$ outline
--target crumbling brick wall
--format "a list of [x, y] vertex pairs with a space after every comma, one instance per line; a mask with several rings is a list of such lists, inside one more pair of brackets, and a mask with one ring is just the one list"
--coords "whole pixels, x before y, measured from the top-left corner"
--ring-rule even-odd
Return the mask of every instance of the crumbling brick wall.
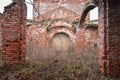
[[3, 22], [2, 15], [0, 12], [0, 52], [1, 50], [2, 43], [1, 40], [2, 37], [1, 37], [2, 25]]
[[33, 59], [37, 59], [41, 57], [41, 55], [40, 57], [41, 53], [44, 53], [42, 52], [46, 49], [47, 43], [47, 32], [45, 28], [41, 28], [40, 26], [36, 25], [30, 25], [32, 26], [28, 26], [27, 30], [25, 31], [27, 31], [26, 40], [27, 48], [26, 59], [32, 60]]
[[[56, 34], [60, 34], [63, 33], [68, 35], [72, 41], [71, 43], [73, 43], [72, 47], [75, 43], [75, 39], [74, 39], [75, 37], [73, 36], [76, 36], [74, 32], [75, 31], [73, 31], [69, 28], [65, 26], [70, 25], [69, 27], [71, 27], [71, 25], [64, 22], [64, 20], [62, 23], [60, 19], [60, 21], [56, 21], [52, 23], [51, 22], [51, 26], [49, 25], [48, 27], [42, 26], [44, 27], [40, 26], [39, 26], [40, 24], [38, 23], [39, 25], [31, 25], [33, 26], [28, 27], [27, 32], [27, 45], [28, 49], [27, 56], [29, 59], [31, 56], [31, 59], [35, 57], [36, 54], [38, 58], [39, 57], [40, 57], [41, 52], [42, 54], [41, 49], [43, 52], [43, 53], [47, 51], [47, 50], [52, 51], [53, 51], [53, 49], [51, 45], [51, 42]], [[49, 53], [51, 54], [50, 51]], [[31, 45], [33, 46], [30, 46]], [[32, 55], [33, 54], [35, 55]]]
[[[33, 2], [35, 6], [35, 8], [33, 8], [33, 19], [37, 21], [49, 19], [62, 18], [69, 19], [67, 20], [72, 20], [72, 21], [77, 19], [80, 18], [81, 14], [81, 11], [82, 13], [84, 6], [85, 8], [85, 4], [90, 0], [80, 0], [82, 1], [78, 0], [33, 0]], [[87, 17], [87, 20], [89, 20], [89, 17]]]
[[85, 40], [84, 35], [84, 29], [77, 29], [76, 32], [76, 52], [78, 53], [82, 53], [84, 49], [84, 41], [85, 43], [84, 38]]
[[84, 32], [85, 39], [84, 46], [84, 47], [88, 48], [86, 47], [91, 48], [97, 48], [98, 47], [97, 42], [98, 44], [98, 25], [96, 24], [92, 24], [90, 25], [86, 25], [84, 29], [85, 29]]
[[[82, 29], [78, 29], [74, 27], [70, 23], [68, 24], [63, 21], [62, 23], [61, 20], [58, 21], [58, 20], [50, 24], [54, 26], [50, 26], [47, 28], [39, 26], [40, 24], [38, 23], [39, 25], [30, 25], [32, 26], [28, 27], [27, 32], [27, 46], [28, 50], [27, 54], [27, 58], [32, 58], [30, 59], [34, 58], [35, 60], [35, 55], [37, 55], [37, 57], [40, 57], [42, 52], [40, 52], [40, 50], [41, 48], [44, 52], [48, 50], [46, 49], [50, 49], [52, 51], [53, 48], [52, 47], [51, 41], [53, 40], [55, 35], [58, 34], [59, 34], [63, 33], [68, 35], [71, 41], [72, 42], [70, 42], [72, 46], [71, 48], [74, 54], [75, 53], [83, 53], [85, 49], [92, 48], [97, 48], [97, 41], [98, 35], [97, 31], [98, 32], [96, 24], [95, 26], [93, 25], [86, 25], [86, 27]], [[64, 23], [68, 25], [64, 26], [66, 25], [63, 26]], [[69, 25], [69, 27], [67, 27], [65, 26]]]
[[[120, 33], [120, 10], [120, 1], [110, 0], [99, 0], [99, 25], [98, 30], [99, 36], [98, 34], [99, 40], [99, 46], [98, 44], [99, 52], [99, 67], [100, 69], [105, 75], [110, 76], [120, 75]], [[7, 63], [16, 65], [23, 64], [25, 60], [26, 48], [25, 43], [26, 45], [26, 32], [25, 28], [26, 16], [26, 6], [22, 0], [13, 0], [14, 2], [5, 8], [3, 24], [2, 31], [2, 60]], [[75, 45], [76, 50], [81, 51], [85, 48], [82, 47], [85, 45], [93, 44], [95, 43], [91, 43], [96, 39], [97, 34], [97, 31], [89, 28], [81, 29], [76, 28], [74, 36], [74, 37], [71, 38], [75, 41], [76, 47]], [[35, 30], [29, 31], [28, 31], [30, 35], [28, 35], [33, 37], [30, 37], [30, 40], [37, 42], [35, 44], [35, 45], [37, 44], [41, 46], [48, 45], [45, 43], [48, 43], [50, 36], [48, 37], [49, 34], [46, 32], [48, 32], [46, 28], [43, 28], [43, 29], [35, 27]], [[58, 32], [63, 31], [67, 33], [69, 32], [69, 30], [61, 28], [55, 29], [55, 31], [56, 32]], [[40, 31], [40, 34], [35, 32], [38, 31], [36, 30]], [[58, 2], [60, 1], [56, 0], [54, 1]], [[71, 2], [75, 0], [71, 0], [70, 0]], [[39, 5], [35, 4], [37, 5], [39, 9]], [[39, 40], [40, 40], [39, 43], [37, 41]], [[35, 0], [33, 1], [37, 1], [39, 0]], [[95, 32], [96, 34], [92, 34]], [[54, 0], [50, 0], [52, 1]]]
[[1, 13], [0, 14], [0, 61], [2, 57], [2, 41], [1, 43], [2, 38], [1, 34], [3, 21], [2, 17], [3, 17]]
[[16, 65], [23, 64], [25, 60], [26, 48], [25, 43], [26, 45], [26, 29], [25, 31], [26, 27], [25, 29], [26, 25], [25, 27], [26, 23], [26, 7], [25, 3], [21, 0], [14, 0], [13, 3], [12, 3], [6, 7], [5, 8], [4, 15], [3, 15], [4, 17], [2, 31], [2, 58], [3, 62], [8, 63], [6, 64], [11, 64]]
[[99, 25], [98, 29], [99, 35], [99, 65], [100, 69], [105, 75], [109, 76], [113, 76], [120, 75], [120, 1], [110, 0], [99, 0]]
[[98, 43], [97, 45], [98, 41], [97, 43], [98, 39], [98, 25], [94, 24], [95, 25], [92, 24], [88, 24], [90, 25], [85, 25], [84, 28], [80, 29], [77, 29], [76, 36], [76, 52], [78, 53], [82, 53], [87, 50], [90, 49], [97, 49], [98, 47]]

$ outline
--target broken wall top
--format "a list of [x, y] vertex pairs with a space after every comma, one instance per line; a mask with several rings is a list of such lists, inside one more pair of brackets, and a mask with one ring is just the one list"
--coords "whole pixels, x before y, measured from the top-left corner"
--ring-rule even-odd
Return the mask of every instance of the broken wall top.
[[51, 3], [62, 2], [75, 3], [77, 3], [89, 1], [90, 0], [33, 0], [33, 2], [50, 2]]

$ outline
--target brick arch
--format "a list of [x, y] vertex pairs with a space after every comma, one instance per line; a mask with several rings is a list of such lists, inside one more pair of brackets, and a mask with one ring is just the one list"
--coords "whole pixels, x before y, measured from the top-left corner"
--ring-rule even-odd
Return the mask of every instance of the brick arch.
[[70, 37], [71, 41], [75, 42], [73, 41], [75, 40], [71, 38], [75, 38], [75, 32], [70, 29], [69, 29], [65, 27], [61, 28], [62, 27], [58, 27], [56, 28], [55, 28], [49, 32], [48, 33], [49, 35], [48, 36], [50, 37], [50, 41], [57, 33], [64, 33], [68, 35]]
[[70, 38], [70, 37], [67, 33], [63, 32], [59, 32], [55, 34], [54, 33], [53, 38], [57, 35], [59, 34], [63, 34]]
[[[48, 32], [48, 35], [47, 35], [49, 38], [48, 44], [49, 42], [51, 46], [53, 44], [51, 43], [56, 35], [58, 34], [64, 34], [68, 36], [70, 41], [70, 45], [72, 45], [68, 47], [71, 48], [70, 51], [75, 51], [75, 49], [76, 43], [75, 45], [76, 38], [75, 40], [76, 36], [76, 33], [74, 31], [63, 26], [61, 29], [61, 27], [57, 27]], [[65, 36], [63, 35], [63, 39]]]
[[84, 9], [80, 18], [79, 27], [83, 27], [83, 24], [87, 15], [90, 11], [96, 7], [96, 5], [92, 3], [86, 3], [86, 7]]
[[[107, 76], [111, 76], [115, 77], [116, 76], [120, 76], [120, 47], [119, 49], [120, 45], [120, 33], [119, 35], [120, 29], [120, 8], [119, 10], [120, 6], [120, 1], [108, 0], [94, 0], [98, 3], [96, 3], [98, 7], [99, 14], [98, 31], [98, 47], [99, 49], [98, 54], [99, 52], [98, 62], [99, 64], [98, 65], [100, 70], [103, 74]], [[83, 24], [86, 16], [88, 12], [92, 9], [96, 7], [96, 5], [92, 4], [91, 4], [87, 6], [84, 10], [81, 17], [80, 22], [80, 26], [78, 27], [84, 27]]]
[[63, 32], [58, 32], [60, 33], [56, 33], [53, 37], [50, 43], [51, 43], [52, 47], [53, 50], [61, 52], [70, 52], [70, 51], [72, 47], [72, 43], [69, 35]]
[[75, 32], [76, 32], [76, 28], [78, 27], [73, 26], [71, 23], [61, 19], [62, 20], [52, 21], [46, 28], [46, 29], [48, 32], [54, 29], [55, 28], [64, 28], [69, 29]]

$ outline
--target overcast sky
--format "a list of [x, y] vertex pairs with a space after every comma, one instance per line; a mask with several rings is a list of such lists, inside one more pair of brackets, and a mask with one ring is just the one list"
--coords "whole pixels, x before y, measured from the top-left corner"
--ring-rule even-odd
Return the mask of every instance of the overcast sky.
[[[9, 5], [12, 1], [13, 0], [0, 0], [0, 12], [3, 13], [4, 9], [5, 6]], [[32, 19], [32, 11], [33, 13], [32, 9], [33, 11], [32, 6], [33, 5], [27, 4], [27, 11], [28, 9], [27, 13], [27, 17], [28, 19]], [[30, 2], [30, 0], [26, 0], [28, 2]], [[32, 1], [34, 0], [31, 0]]]
[[[13, 1], [11, 0], [0, 0], [0, 12], [3, 13], [4, 9], [4, 7], [11, 3]], [[32, 5], [28, 4], [27, 5], [27, 17], [28, 19], [32, 19], [33, 15], [32, 14], [33, 10]], [[96, 8], [90, 12], [90, 18], [91, 20], [98, 19], [98, 9]], [[30, 2], [30, 0], [25, 0], [28, 2]], [[34, 0], [32, 0], [32, 1], [33, 1]]]

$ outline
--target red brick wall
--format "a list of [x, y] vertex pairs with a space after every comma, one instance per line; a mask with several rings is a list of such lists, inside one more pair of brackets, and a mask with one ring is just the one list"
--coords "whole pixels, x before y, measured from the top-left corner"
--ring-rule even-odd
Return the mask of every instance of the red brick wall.
[[84, 39], [85, 39], [84, 33], [84, 29], [77, 29], [76, 32], [76, 52], [78, 53], [82, 53], [84, 49], [84, 41], [85, 43]]
[[72, 47], [71, 47], [73, 50], [74, 52], [75, 48], [75, 43], [76, 45], [75, 38], [76, 36], [75, 32], [67, 28], [63, 27], [64, 28], [59, 27], [57, 28], [56, 28], [53, 30], [49, 32], [48, 31], [48, 36], [49, 40], [48, 43], [50, 43], [52, 39], [53, 39], [56, 34], [60, 33], [64, 33], [68, 35], [70, 39]]
[[2, 26], [3, 20], [2, 19], [2, 15], [0, 13], [0, 51], [1, 49], [2, 44], [1, 39], [2, 37], [1, 36]]
[[[102, 72], [106, 75], [109, 76], [113, 76], [120, 75], [120, 31], [120, 8], [120, 1], [110, 0], [99, 0], [99, 25], [98, 30], [99, 36], [98, 34], [99, 40], [99, 67], [101, 71]], [[3, 24], [2, 31], [2, 60], [7, 63], [16, 65], [23, 64], [25, 60], [26, 55], [26, 32], [25, 28], [26, 16], [26, 5], [20, 0], [17, 1], [19, 2], [16, 1], [11, 4], [5, 8]], [[48, 32], [47, 29], [43, 28], [38, 28], [40, 26], [35, 27], [31, 27], [31, 29], [28, 29], [28, 32], [27, 41], [31, 40], [32, 44], [31, 46], [34, 46], [39, 45], [39, 46], [44, 48], [52, 37], [52, 36], [50, 35], [55, 34], [61, 31], [67, 33], [65, 34], [72, 35], [70, 34], [74, 35], [71, 37], [75, 45], [76, 50], [77, 52], [81, 52], [85, 49], [84, 48], [85, 45], [90, 46], [96, 44], [97, 40], [97, 30], [95, 30], [92, 28], [78, 29], [75, 31], [70, 32], [72, 31], [70, 29], [62, 28], [57, 28], [51, 33]], [[73, 0], [71, 0], [72, 3]]]
[[41, 2], [39, 1], [44, 2], [53, 2], [51, 3], [56, 2], [61, 2], [59, 1], [64, 2], [76, 3], [88, 1], [90, 0], [32, 0], [35, 2]]
[[90, 49], [92, 49], [93, 47], [93, 49], [98, 47], [97, 43], [98, 41], [98, 28], [93, 26], [88, 26], [87, 24], [86, 28], [82, 29], [77, 29], [76, 36], [76, 52], [78, 53], [82, 53], [89, 48]]
[[[91, 26], [89, 26], [83, 29], [78, 29], [75, 31], [71, 30], [70, 28], [62, 27], [59, 26], [49, 31], [48, 30], [44, 28], [40, 28], [40, 27], [36, 25], [34, 25], [30, 26], [27, 30], [27, 46], [29, 49], [30, 51], [30, 45], [32, 45], [31, 49], [33, 49], [32, 51], [36, 49], [37, 50], [41, 49], [44, 50], [46, 48], [47, 49], [51, 48], [49, 49], [52, 49], [51, 43], [50, 43], [54, 36], [55, 35], [59, 33], [63, 33], [67, 34], [70, 38], [72, 46], [73, 51], [78, 53], [82, 53], [84, 51], [84, 47], [90, 48], [94, 48], [97, 47], [97, 42], [98, 34], [97, 27], [95, 28]], [[29, 53], [28, 51], [28, 55], [30, 55]], [[32, 53], [30, 54], [34, 54], [34, 55], [36, 54]], [[36, 56], [39, 57], [39, 56], [40, 55]]]
[[[34, 4], [36, 8], [36, 9], [33, 10], [33, 19], [37, 21], [45, 19], [45, 20], [48, 19], [49, 19], [64, 18], [69, 20], [69, 19], [73, 21], [79, 18], [80, 18], [81, 13], [83, 9], [85, 6], [86, 1], [90, 1], [88, 0], [81, 0], [83, 1], [77, 0], [70, 0], [62, 1], [62, 2], [59, 0], [53, 0], [49, 1], [45, 0], [41, 0], [41, 3], [40, 0], [34, 0]], [[36, 10], [37, 8], [37, 12]], [[41, 15], [38, 15], [39, 14]], [[63, 16], [60, 16], [61, 15]]]
[[45, 28], [41, 28], [35, 25], [30, 26], [27, 30], [27, 44], [29, 45], [30, 44], [35, 47], [44, 48], [46, 47], [47, 41], [47, 32]]
[[12, 3], [6, 7], [5, 6], [4, 16], [3, 14], [4, 18], [4, 21], [2, 29], [2, 58], [3, 62], [8, 63], [6, 64], [11, 64], [16, 65], [23, 64], [25, 60], [26, 48], [25, 43], [26, 45], [26, 29], [25, 31], [26, 27], [25, 29], [26, 25], [25, 27], [26, 23], [26, 5], [20, 0], [18, 0], [18, 3], [17, 1]]
[[109, 76], [113, 76], [120, 75], [120, 26], [119, 28], [120, 24], [120, 8], [119, 10], [120, 6], [120, 1], [108, 0], [107, 1], [105, 0], [104, 2], [101, 0], [99, 3], [99, 29], [98, 28], [99, 32], [99, 65], [100, 69], [105, 75]]
[[[62, 28], [58, 27], [50, 31], [46, 31], [48, 30], [45, 28], [40, 28], [40, 27], [36, 25], [34, 25], [30, 26], [27, 30], [27, 40], [28, 54], [27, 52], [28, 58], [30, 54], [34, 54], [35, 49], [36, 50], [40, 51], [40, 49], [44, 50], [44, 49], [48, 50], [46, 49], [51, 49], [52, 52], [52, 49], [51, 42], [54, 36], [59, 33], [64, 33], [68, 35], [69, 35], [69, 36], [71, 40], [72, 45], [75, 49], [75, 39], [74, 39], [76, 35], [75, 34], [73, 31], [64, 27]], [[32, 51], [29, 55], [30, 45], [32, 45], [31, 49], [33, 49], [33, 53]]]
[[72, 21], [79, 19], [79, 14], [77, 14], [69, 10], [64, 8], [65, 7], [58, 7], [57, 9], [53, 10], [52, 10], [49, 12], [47, 12], [41, 16], [46, 20], [51, 19], [59, 19], [60, 17], [60, 19], [64, 18]]
[[84, 46], [87, 48], [97, 48], [98, 38], [98, 27], [96, 26], [97, 27], [91, 26], [87, 26], [84, 31], [85, 41], [84, 39], [85, 43], [84, 41]]

